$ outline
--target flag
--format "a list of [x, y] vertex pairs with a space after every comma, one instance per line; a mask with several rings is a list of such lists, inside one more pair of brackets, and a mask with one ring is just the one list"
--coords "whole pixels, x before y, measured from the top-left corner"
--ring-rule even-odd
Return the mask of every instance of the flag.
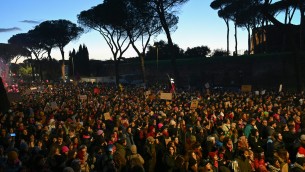
[[171, 88], [170, 92], [173, 93], [175, 92], [175, 83], [173, 78], [170, 78]]

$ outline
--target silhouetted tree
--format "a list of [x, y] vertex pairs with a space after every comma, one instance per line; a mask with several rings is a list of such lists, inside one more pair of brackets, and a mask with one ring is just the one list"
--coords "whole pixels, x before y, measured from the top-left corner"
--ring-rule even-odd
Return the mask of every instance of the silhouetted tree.
[[258, 1], [248, 0], [238, 0], [239, 6], [239, 11], [240, 12], [236, 13], [236, 25], [239, 27], [246, 28], [246, 29], [248, 33], [248, 48], [247, 52], [249, 56], [250, 53], [251, 51], [251, 31], [261, 24], [262, 19], [263, 21], [263, 16], [259, 13], [260, 9], [259, 3], [256, 2]]
[[48, 59], [51, 60], [51, 52], [54, 47], [56, 47], [56, 42], [57, 42], [56, 37], [55, 35], [57, 34], [55, 29], [54, 31], [54, 24], [50, 21], [44, 21], [38, 25], [33, 29], [33, 33], [34, 33], [39, 36], [38, 37], [37, 39], [39, 39], [43, 47], [47, 52], [48, 56]]
[[78, 16], [78, 23], [85, 27], [98, 31], [103, 37], [107, 43], [112, 53], [115, 65], [116, 84], [119, 85], [119, 68], [118, 68], [120, 60], [130, 45], [130, 41], [128, 36], [126, 32], [122, 27], [122, 21], [125, 21], [126, 16], [120, 10], [124, 9], [120, 0], [105, 0], [102, 4], [95, 6], [88, 10], [81, 12]]
[[205, 57], [211, 52], [210, 48], [209, 48], [206, 46], [199, 46], [191, 48], [188, 47], [184, 54], [186, 55], [184, 56], [191, 57]]
[[64, 47], [73, 40], [77, 39], [83, 32], [84, 30], [80, 27], [70, 21], [62, 19], [58, 20], [51, 20], [43, 22], [42, 26], [47, 30], [49, 31], [48, 33], [52, 38], [52, 43], [56, 42], [55, 43], [55, 46], [58, 47], [61, 53], [62, 59], [62, 77], [64, 80], [65, 74], [64, 64], [65, 60], [64, 51]]
[[[154, 42], [153, 46], [148, 46], [147, 57], [147, 59], [152, 60], [156, 60], [157, 55], [160, 61], [161, 60], [171, 60], [171, 53], [168, 51], [172, 51], [175, 53], [177, 58], [183, 58], [184, 56], [184, 50], [180, 48], [177, 44], [174, 44], [174, 46], [173, 50], [170, 48], [169, 44], [168, 44], [163, 40], [161, 40], [157, 42]], [[158, 49], [158, 55], [157, 52], [157, 47]]]
[[25, 48], [17, 45], [9, 44], [0, 43], [0, 56], [3, 61], [4, 59], [6, 63], [8, 63], [14, 59], [15, 59], [15, 63], [22, 57], [29, 57], [31, 53]]
[[175, 13], [181, 5], [185, 4], [189, 0], [148, 0], [148, 1], [152, 6], [152, 7], [157, 13], [161, 23], [163, 29], [166, 35], [168, 44], [170, 48], [170, 53], [171, 61], [173, 68], [174, 74], [176, 81], [177, 85], [179, 85], [180, 81], [179, 76], [179, 72], [176, 65], [176, 54], [174, 54], [174, 45], [172, 40], [171, 33], [175, 28], [174, 26], [178, 23], [178, 18], [175, 14]]
[[231, 2], [228, 0], [215, 0], [213, 1], [212, 1], [210, 5], [214, 10], [218, 10], [218, 16], [224, 20], [227, 28], [227, 56], [229, 56], [229, 36], [230, 28], [229, 23], [230, 19], [228, 15], [225, 13], [223, 13], [224, 8]]
[[[7, 41], [11, 44], [12, 44], [26, 48], [34, 55], [36, 60], [39, 61], [43, 56], [43, 55], [45, 52], [41, 43], [37, 37], [37, 35], [30, 30], [28, 33], [23, 33], [14, 35]], [[30, 56], [31, 60], [32, 72], [32, 77], [34, 81], [35, 79], [35, 73], [32, 56]], [[42, 79], [42, 73], [40, 69], [41, 81]]]
[[214, 57], [227, 56], [227, 54], [226, 50], [221, 49], [218, 49], [214, 50], [211, 56]]
[[84, 45], [80, 45], [78, 50], [76, 53], [74, 48], [73, 51], [69, 53], [70, 58], [69, 59], [72, 73], [74, 72], [76, 75], [85, 76], [89, 76], [90, 74], [89, 54], [87, 47]]
[[[148, 46], [151, 36], [159, 33], [162, 31], [162, 27], [160, 21], [156, 16], [157, 15], [156, 11], [151, 8], [146, 1], [132, 0], [125, 1], [119, 1], [124, 4], [125, 9], [121, 10], [126, 16], [125, 21], [122, 21], [123, 26], [122, 27], [126, 32], [130, 40], [132, 46], [136, 52], [139, 57], [140, 61], [142, 74], [143, 83], [146, 83], [145, 66], [144, 58], [146, 53], [146, 50]], [[141, 42], [139, 49], [136, 44], [136, 43], [137, 41]]]

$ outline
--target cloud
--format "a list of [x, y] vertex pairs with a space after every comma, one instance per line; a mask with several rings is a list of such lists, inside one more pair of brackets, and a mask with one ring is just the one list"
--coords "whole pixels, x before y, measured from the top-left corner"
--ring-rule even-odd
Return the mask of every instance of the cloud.
[[0, 28], [0, 33], [3, 32], [7, 32], [16, 31], [20, 31], [21, 29], [17, 27], [12, 27], [14, 28]]
[[29, 20], [22, 20], [24, 21], [20, 21], [20, 22], [32, 24], [39, 24], [40, 22], [41, 21]]

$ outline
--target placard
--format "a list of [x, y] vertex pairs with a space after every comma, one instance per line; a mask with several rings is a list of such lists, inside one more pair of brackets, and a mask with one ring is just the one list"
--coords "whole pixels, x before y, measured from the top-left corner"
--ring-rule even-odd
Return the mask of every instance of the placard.
[[282, 92], [282, 84], [280, 84], [279, 88], [279, 92]]
[[111, 117], [109, 112], [105, 112], [107, 113], [104, 113], [104, 119], [107, 120], [111, 120]]
[[79, 95], [79, 99], [82, 100], [87, 100], [87, 95]]
[[168, 100], [172, 100], [172, 93], [161, 93], [160, 98], [161, 99]]
[[190, 105], [190, 109], [197, 109], [199, 101], [198, 103], [198, 100], [194, 99], [195, 100], [192, 100]]
[[251, 92], [252, 88], [252, 85], [242, 85], [241, 87], [241, 91], [244, 92]]

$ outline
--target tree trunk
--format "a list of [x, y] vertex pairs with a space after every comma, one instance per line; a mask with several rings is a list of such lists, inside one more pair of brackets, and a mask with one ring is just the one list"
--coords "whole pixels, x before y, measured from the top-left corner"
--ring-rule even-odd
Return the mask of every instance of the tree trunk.
[[133, 41], [131, 41], [131, 44], [134, 49], [138, 55], [140, 59], [140, 64], [142, 75], [142, 79], [144, 84], [146, 83], [146, 79], [145, 64], [145, 60], [144, 62], [145, 54], [145, 49], [146, 47], [144, 48], [143, 53], [140, 53], [140, 52], [136, 46], [135, 45]]
[[[300, 45], [299, 46], [301, 51], [304, 51], [304, 36], [305, 22], [304, 9], [302, 5], [303, 3], [301, 3], [300, 6], [300, 39], [299, 37], [300, 41]], [[301, 1], [303, 2], [303, 0]]]
[[51, 50], [53, 49], [47, 49], [48, 59], [50, 62], [51, 60]]
[[119, 65], [119, 59], [118, 61], [115, 57], [114, 59], [115, 67], [115, 78], [117, 87], [119, 87], [120, 82], [119, 79], [119, 67], [118, 69]]
[[32, 75], [32, 80], [35, 81], [35, 70], [32, 57], [31, 56], [31, 61]]
[[235, 41], [235, 56], [237, 56], [238, 55], [237, 50], [237, 26], [235, 22], [235, 28], [234, 26], [235, 30], [235, 35], [234, 33]]
[[40, 59], [39, 62], [39, 72], [41, 81], [43, 81], [42, 69], [42, 65]]
[[227, 55], [228, 57], [230, 53], [229, 48], [229, 32], [230, 30], [229, 25], [229, 21], [225, 19], [224, 19], [226, 24], [227, 30]]
[[162, 27], [164, 30], [165, 31], [168, 42], [168, 43], [170, 50], [169, 55], [170, 53], [172, 67], [174, 72], [174, 77], [177, 84], [178, 85], [182, 84], [180, 83], [179, 72], [176, 65], [176, 58], [174, 52], [174, 45], [171, 36], [170, 32], [165, 15], [163, 4], [162, 4], [163, 2], [155, 4], [157, 5], [157, 12], [159, 16]]
[[60, 50], [62, 58], [62, 77], [63, 81], [67, 80], [65, 78], [65, 61], [64, 52], [63, 48], [60, 48]]
[[251, 44], [251, 38], [250, 27], [247, 27], [248, 35], [248, 53], [246, 54], [250, 55], [251, 47], [250, 48]]
[[146, 77], [145, 68], [145, 64], [144, 60], [145, 54], [141, 53], [142, 54], [139, 54], [141, 66], [142, 78], [144, 84], [146, 84]]

